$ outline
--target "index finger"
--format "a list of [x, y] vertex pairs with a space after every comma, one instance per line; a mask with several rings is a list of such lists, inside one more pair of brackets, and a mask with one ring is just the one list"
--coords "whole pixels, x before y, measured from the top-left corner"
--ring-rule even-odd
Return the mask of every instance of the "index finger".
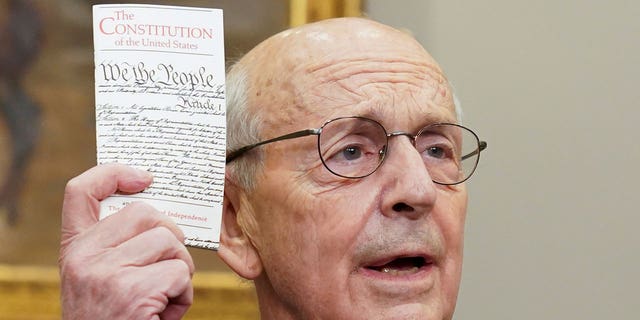
[[100, 208], [99, 202], [118, 191], [129, 193], [140, 192], [150, 185], [152, 181], [152, 175], [145, 171], [121, 164], [107, 164], [105, 165], [99, 165], [88, 170], [69, 181], [65, 189], [64, 200], [62, 208], [62, 241], [72, 237], [93, 225], [98, 221]]

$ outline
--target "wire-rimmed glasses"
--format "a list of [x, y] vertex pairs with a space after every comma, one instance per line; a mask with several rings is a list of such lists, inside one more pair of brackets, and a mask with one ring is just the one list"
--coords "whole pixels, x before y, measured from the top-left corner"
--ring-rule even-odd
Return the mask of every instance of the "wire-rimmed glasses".
[[325, 122], [320, 128], [302, 130], [249, 145], [227, 153], [226, 164], [231, 162], [246, 152], [259, 146], [269, 143], [312, 135], [317, 135], [317, 147], [320, 158], [327, 170], [338, 176], [346, 178], [362, 178], [372, 174], [382, 165], [389, 151], [389, 138], [399, 136], [405, 136], [409, 138], [420, 155], [434, 183], [445, 185], [453, 185], [461, 183], [468, 179], [476, 169], [481, 151], [487, 148], [486, 142], [480, 141], [477, 135], [471, 130], [461, 125], [449, 123], [438, 123], [427, 125], [415, 134], [399, 131], [388, 133], [384, 127], [378, 122], [368, 118], [356, 116], [334, 118]]

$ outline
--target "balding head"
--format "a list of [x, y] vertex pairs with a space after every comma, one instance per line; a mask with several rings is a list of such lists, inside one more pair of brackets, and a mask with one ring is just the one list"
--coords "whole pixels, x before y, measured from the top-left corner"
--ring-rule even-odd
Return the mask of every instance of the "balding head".
[[[463, 232], [467, 200], [459, 158], [463, 129], [450, 123], [456, 122], [451, 90], [440, 68], [429, 54], [408, 34], [367, 19], [343, 18], [322, 21], [285, 31], [266, 40], [241, 59], [228, 73], [228, 149], [235, 150], [267, 139], [280, 138], [255, 148], [247, 146], [228, 168], [219, 256], [239, 275], [254, 280], [263, 319], [451, 319], [456, 301], [461, 269]], [[471, 163], [477, 153], [470, 153]]]
[[[376, 82], [378, 78], [389, 78], [385, 80], [402, 82], [407, 73], [421, 80], [421, 94], [429, 96], [432, 104], [446, 108], [455, 114], [452, 93], [449, 84], [437, 63], [411, 35], [383, 24], [365, 18], [338, 18], [316, 22], [281, 32], [264, 41], [248, 53], [231, 68], [228, 77], [229, 126], [231, 131], [229, 135], [229, 150], [271, 137], [283, 131], [283, 127], [294, 125], [303, 117], [315, 114], [327, 115], [326, 100], [337, 101], [341, 105], [360, 103], [363, 96], [374, 99], [381, 93], [377, 85], [365, 86], [363, 82]], [[242, 167], [242, 172], [256, 173], [255, 160], [259, 160], [260, 152], [255, 151], [252, 163], [240, 162], [237, 166]], [[253, 179], [244, 173], [239, 179], [244, 186], [251, 186]], [[239, 127], [245, 128], [237, 133]]]
[[[438, 65], [414, 38], [405, 33], [374, 21], [360, 18], [341, 18], [322, 21], [282, 32], [266, 40], [243, 58], [239, 63], [245, 65], [250, 75], [250, 90], [249, 103], [255, 110], [265, 108], [270, 110], [295, 109], [304, 108], [319, 101], [305, 101], [305, 94], [320, 85], [324, 85], [332, 81], [344, 81], [354, 80], [353, 86], [347, 85], [344, 89], [349, 90], [356, 89], [363, 77], [359, 76], [369, 71], [357, 69], [356, 63], [369, 60], [373, 67], [388, 66], [389, 72], [395, 72], [396, 63], [410, 63], [421, 66], [423, 70], [416, 70], [412, 72], [422, 72], [424, 77], [431, 77], [433, 82], [430, 91], [448, 92], [444, 76]], [[356, 94], [374, 94], [375, 92], [365, 90]], [[443, 102], [450, 97], [445, 96], [436, 102]], [[347, 96], [337, 97], [349, 100]], [[289, 116], [293, 113], [283, 112]]]

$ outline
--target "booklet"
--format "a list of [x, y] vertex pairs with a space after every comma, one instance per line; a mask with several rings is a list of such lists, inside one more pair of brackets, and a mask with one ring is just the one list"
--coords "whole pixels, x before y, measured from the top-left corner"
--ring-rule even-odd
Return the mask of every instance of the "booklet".
[[101, 219], [115, 213], [133, 200], [147, 202], [173, 219], [186, 235], [186, 245], [211, 249], [218, 249], [223, 198], [226, 140], [225, 72], [222, 10], [205, 8], [127, 4], [93, 5], [93, 28], [94, 40], [97, 158], [99, 164], [114, 162], [123, 163], [152, 172], [154, 179], [152, 185], [143, 192], [131, 195], [116, 194], [101, 202]]

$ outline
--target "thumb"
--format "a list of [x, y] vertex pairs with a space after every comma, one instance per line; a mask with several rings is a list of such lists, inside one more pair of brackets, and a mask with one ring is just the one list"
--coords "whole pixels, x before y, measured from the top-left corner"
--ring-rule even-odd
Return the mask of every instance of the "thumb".
[[128, 193], [140, 192], [150, 185], [153, 179], [151, 173], [120, 164], [108, 164], [96, 166], [69, 181], [65, 189], [64, 200], [62, 208], [62, 237], [61, 241], [64, 242], [98, 222], [100, 209], [99, 202], [118, 191]]

